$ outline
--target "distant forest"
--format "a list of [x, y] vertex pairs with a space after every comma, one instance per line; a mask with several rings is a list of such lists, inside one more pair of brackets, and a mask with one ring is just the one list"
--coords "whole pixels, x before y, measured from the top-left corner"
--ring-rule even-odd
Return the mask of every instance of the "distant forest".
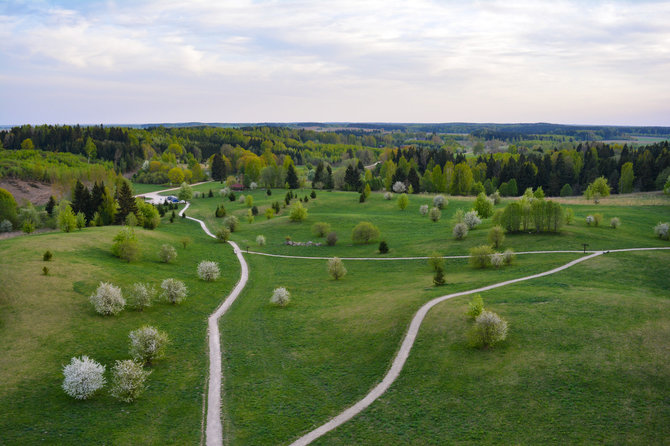
[[[352, 124], [301, 123], [242, 127], [193, 125], [187, 126], [108, 127], [100, 126], [21, 126], [0, 132], [0, 148], [11, 151], [30, 149], [51, 152], [70, 152], [92, 161], [107, 162], [119, 173], [135, 172], [136, 181], [158, 183], [201, 180], [210, 175], [222, 181], [234, 176], [247, 185], [253, 182], [260, 186], [284, 187], [290, 165], [301, 166], [299, 186], [361, 190], [367, 186], [373, 190], [389, 189], [399, 181], [414, 193], [425, 191], [458, 194], [499, 191], [503, 195], [520, 195], [528, 187], [542, 187], [548, 195], [578, 194], [597, 177], [605, 176], [614, 192], [647, 191], [661, 189], [670, 174], [670, 151], [667, 140], [644, 146], [599, 142], [604, 139], [626, 140], [633, 135], [663, 137], [670, 134], [669, 127], [568, 126], [551, 124]], [[210, 169], [216, 158], [216, 169]]]

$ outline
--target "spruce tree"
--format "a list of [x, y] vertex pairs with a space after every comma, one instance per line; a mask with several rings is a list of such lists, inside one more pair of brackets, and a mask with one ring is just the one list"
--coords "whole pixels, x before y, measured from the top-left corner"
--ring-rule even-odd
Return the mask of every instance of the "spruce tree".
[[119, 209], [116, 218], [117, 223], [122, 224], [125, 220], [128, 214], [132, 213], [137, 215], [137, 206], [131, 190], [129, 185], [127, 181], [123, 181], [120, 187], [117, 191], [117, 200], [119, 205]]
[[56, 203], [55, 198], [52, 196], [50, 196], [49, 200], [46, 205], [45, 209], [48, 215], [51, 216], [52, 216], [54, 207], [55, 207]]
[[222, 184], [225, 177], [225, 165], [222, 158], [221, 154], [215, 154], [212, 161], [211, 173], [213, 180], [219, 180]]
[[299, 182], [298, 178], [297, 173], [293, 164], [289, 164], [288, 168], [287, 169], [287, 176], [286, 180], [288, 184], [290, 189], [295, 189], [299, 188]]
[[88, 188], [82, 184], [78, 179], [74, 188], [73, 195], [72, 210], [75, 215], [80, 212], [84, 213], [88, 221], [92, 215], [89, 210], [91, 198]]

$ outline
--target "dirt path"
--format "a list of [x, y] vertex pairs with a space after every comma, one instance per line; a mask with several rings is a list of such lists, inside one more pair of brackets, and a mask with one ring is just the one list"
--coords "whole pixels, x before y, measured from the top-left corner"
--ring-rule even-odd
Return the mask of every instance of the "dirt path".
[[[221, 397], [221, 379], [222, 375], [221, 364], [221, 351], [219, 327], [218, 323], [221, 316], [228, 310], [244, 288], [248, 280], [248, 266], [237, 243], [228, 241], [233, 248], [241, 267], [241, 275], [240, 279], [232, 291], [215, 311], [208, 317], [208, 334], [209, 356], [210, 361], [208, 389], [205, 438], [207, 446], [222, 446]], [[203, 221], [188, 216], [185, 218], [198, 222], [208, 236], [215, 238]], [[180, 217], [191, 204], [187, 203], [185, 207], [179, 212]]]
[[605, 251], [598, 251], [567, 263], [561, 266], [548, 271], [516, 279], [505, 281], [479, 288], [438, 297], [424, 304], [417, 312], [413, 318], [401, 345], [388, 371], [381, 382], [374, 387], [365, 397], [324, 424], [309, 432], [292, 443], [291, 446], [304, 446], [333, 430], [349, 420], [364, 410], [377, 399], [386, 392], [399, 375], [408, 357], [422, 323], [428, 311], [438, 304], [455, 297], [482, 292], [512, 284], [534, 279], [557, 273], [580, 263], [601, 255], [613, 252], [660, 250], [670, 249], [665, 247], [656, 248], [634, 248]]

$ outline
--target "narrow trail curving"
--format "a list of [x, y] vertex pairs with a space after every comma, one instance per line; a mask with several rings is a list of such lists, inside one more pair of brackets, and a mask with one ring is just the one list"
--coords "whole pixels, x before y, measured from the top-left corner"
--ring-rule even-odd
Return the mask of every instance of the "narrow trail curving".
[[311, 431], [294, 441], [290, 446], [305, 446], [327, 433], [335, 429], [360, 413], [387, 391], [400, 374], [412, 348], [422, 323], [429, 310], [438, 304], [452, 298], [485, 291], [554, 274], [595, 257], [612, 252], [644, 251], [653, 250], [666, 250], [670, 248], [666, 247], [658, 247], [654, 248], [633, 248], [604, 251], [597, 251], [548, 271], [520, 278], [505, 281], [475, 289], [455, 293], [435, 298], [425, 304], [420, 308], [412, 319], [401, 345], [388, 371], [381, 382], [374, 387], [366, 396], [324, 424]]
[[[233, 248], [241, 267], [241, 277], [233, 290], [212, 314], [208, 317], [208, 334], [209, 356], [210, 361], [207, 400], [205, 439], [207, 446], [221, 446], [223, 441], [223, 432], [221, 418], [221, 381], [222, 373], [220, 336], [218, 323], [220, 318], [231, 306], [243, 290], [248, 280], [249, 272], [247, 264], [238, 245], [232, 241], [227, 241]], [[198, 222], [203, 230], [208, 236], [216, 238], [207, 227], [205, 223], [201, 220], [186, 216], [187, 219]], [[191, 204], [187, 203], [185, 207], [178, 213], [181, 217]]]

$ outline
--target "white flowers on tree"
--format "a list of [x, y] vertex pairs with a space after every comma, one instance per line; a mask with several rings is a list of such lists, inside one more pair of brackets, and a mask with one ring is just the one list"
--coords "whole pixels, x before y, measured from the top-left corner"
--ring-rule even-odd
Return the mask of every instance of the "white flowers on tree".
[[266, 242], [266, 240], [265, 236], [261, 235], [258, 235], [256, 238], [256, 242], [258, 246], [264, 246]]
[[433, 206], [438, 208], [439, 209], [443, 209], [446, 205], [447, 207], [448, 202], [445, 197], [441, 195], [438, 195], [433, 198]]
[[507, 322], [494, 312], [484, 310], [476, 319], [474, 333], [476, 342], [480, 345], [487, 347], [495, 344], [504, 340], [507, 336], [508, 326]]
[[495, 253], [491, 255], [491, 263], [494, 267], [499, 268], [503, 265], [505, 258], [503, 254], [501, 253]]
[[468, 226], [464, 223], [458, 223], [454, 226], [453, 230], [453, 234], [456, 239], [461, 240], [465, 238], [467, 236], [468, 232]]
[[144, 326], [129, 333], [130, 343], [129, 352], [134, 359], [145, 364], [151, 364], [152, 360], [160, 358], [164, 356], [166, 346], [168, 342], [168, 338], [167, 334], [151, 326]]
[[290, 300], [290, 294], [287, 289], [283, 287], [275, 288], [270, 299], [270, 302], [275, 305], [284, 306], [288, 304]]
[[424, 205], [426, 204], [422, 205], [421, 205], [419, 210], [421, 215], [424, 216], [428, 214], [429, 209], [428, 205]]
[[169, 263], [173, 261], [177, 258], [177, 252], [175, 248], [171, 245], [167, 244], [163, 244], [160, 249], [159, 254], [161, 261], [165, 263]]
[[105, 366], [102, 365], [86, 356], [82, 356], [81, 358], [73, 357], [68, 365], [64, 366], [63, 370], [64, 380], [62, 386], [63, 390], [71, 397], [82, 400], [90, 397], [98, 390], [104, 387], [106, 381], [104, 377]]
[[390, 192], [385, 192], [384, 197], [385, 200], [391, 200], [393, 196], [394, 195]]
[[109, 283], [101, 282], [98, 287], [95, 293], [91, 295], [89, 299], [93, 305], [97, 313], [104, 315], [115, 315], [121, 312], [125, 306], [126, 302], [122, 295], [121, 289]]
[[208, 281], [213, 281], [217, 279], [220, 275], [220, 270], [218, 265], [216, 262], [204, 260], [198, 264], [197, 269], [198, 275], [200, 279]]
[[329, 259], [327, 263], [327, 268], [330, 275], [336, 280], [338, 280], [346, 275], [347, 271], [341, 259], [337, 257], [332, 257], [334, 258]]
[[146, 388], [145, 381], [152, 371], [147, 371], [143, 369], [142, 365], [132, 360], [125, 360], [121, 361], [116, 361], [113, 371], [112, 388], [110, 392], [113, 397], [125, 402], [132, 402], [143, 393]]
[[656, 235], [660, 238], [664, 240], [668, 240], [670, 237], [670, 223], [665, 222], [667, 223], [659, 223], [654, 227], [654, 231]]
[[465, 214], [463, 218], [463, 222], [467, 225], [468, 229], [473, 229], [481, 223], [481, 220], [478, 215], [476, 211], [473, 210], [466, 213]]
[[151, 306], [152, 302], [155, 298], [157, 294], [157, 290], [153, 285], [149, 284], [139, 283], [135, 283], [132, 288], [131, 293], [129, 297], [129, 304], [134, 308], [140, 311], [147, 307]]
[[188, 290], [184, 282], [171, 278], [169, 278], [162, 281], [161, 286], [162, 291], [161, 298], [164, 299], [173, 304], [181, 303], [185, 298], [187, 296]]
[[392, 189], [395, 193], [402, 193], [406, 191], [406, 187], [403, 182], [398, 181], [393, 184]]

